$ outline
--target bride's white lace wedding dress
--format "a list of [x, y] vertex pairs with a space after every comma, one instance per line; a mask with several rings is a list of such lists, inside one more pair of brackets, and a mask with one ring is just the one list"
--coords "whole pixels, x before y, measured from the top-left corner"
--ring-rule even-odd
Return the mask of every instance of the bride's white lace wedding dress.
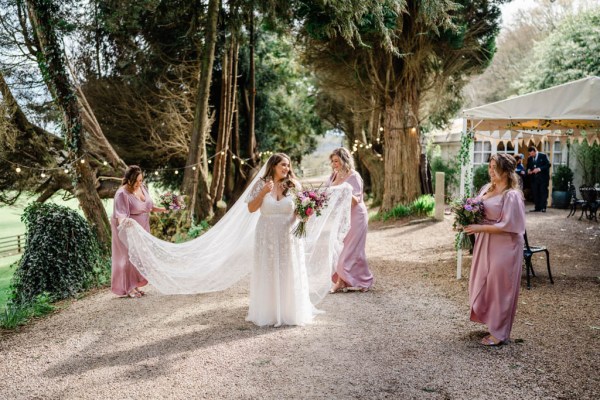
[[[260, 209], [260, 216], [256, 227], [254, 263], [251, 279], [249, 312], [246, 319], [259, 326], [272, 325], [276, 326], [287, 325], [303, 325], [311, 321], [316, 311], [310, 300], [308, 280], [305, 262], [305, 252], [303, 240], [297, 238], [290, 233], [296, 221], [294, 214], [294, 201], [291, 193], [278, 200], [270, 192], [263, 199]], [[245, 201], [252, 201], [264, 186], [264, 181], [259, 181], [255, 185], [251, 193]]]

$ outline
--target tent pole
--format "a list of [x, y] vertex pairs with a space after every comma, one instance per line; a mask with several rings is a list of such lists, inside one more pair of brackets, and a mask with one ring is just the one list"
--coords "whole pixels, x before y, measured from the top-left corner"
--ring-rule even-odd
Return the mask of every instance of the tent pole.
[[[466, 171], [467, 166], [462, 164], [461, 165], [460, 178], [460, 182], [459, 191], [461, 200], [465, 195], [466, 175], [467, 169]], [[457, 250], [456, 280], [461, 279], [462, 275], [462, 245]], [[463, 123], [462, 136], [467, 135], [467, 119], [463, 117]]]

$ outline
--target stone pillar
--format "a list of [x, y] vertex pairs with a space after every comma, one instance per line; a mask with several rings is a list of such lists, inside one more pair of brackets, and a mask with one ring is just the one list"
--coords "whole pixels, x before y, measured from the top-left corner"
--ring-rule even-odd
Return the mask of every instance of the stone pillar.
[[435, 181], [436, 179], [435, 192], [435, 220], [443, 220], [444, 218], [445, 198], [444, 200], [445, 184], [445, 172], [436, 172]]

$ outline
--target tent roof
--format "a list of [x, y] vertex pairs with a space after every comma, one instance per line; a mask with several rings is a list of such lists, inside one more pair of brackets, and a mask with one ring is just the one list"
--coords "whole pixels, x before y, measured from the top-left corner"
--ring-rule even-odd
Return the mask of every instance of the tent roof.
[[462, 117], [477, 124], [477, 131], [488, 130], [540, 131], [559, 130], [569, 129], [576, 134], [588, 130], [593, 130], [595, 135], [600, 132], [600, 77], [588, 77], [546, 89], [462, 111]]

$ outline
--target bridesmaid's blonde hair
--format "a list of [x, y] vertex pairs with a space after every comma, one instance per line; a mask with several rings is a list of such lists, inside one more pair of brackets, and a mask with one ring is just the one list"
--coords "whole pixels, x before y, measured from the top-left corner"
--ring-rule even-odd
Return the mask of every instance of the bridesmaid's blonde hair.
[[342, 164], [342, 169], [347, 170], [345, 171], [350, 171], [354, 169], [354, 161], [352, 156], [349, 150], [343, 147], [334, 149], [329, 157], [330, 162], [333, 156], [337, 156], [340, 160]]
[[495, 153], [490, 158], [490, 164], [492, 160], [496, 162], [496, 172], [501, 175], [506, 174], [508, 179], [508, 185], [506, 190], [510, 190], [512, 189], [521, 191], [520, 189], [519, 178], [516, 172], [516, 162], [515, 158], [511, 155], [502, 153]]

